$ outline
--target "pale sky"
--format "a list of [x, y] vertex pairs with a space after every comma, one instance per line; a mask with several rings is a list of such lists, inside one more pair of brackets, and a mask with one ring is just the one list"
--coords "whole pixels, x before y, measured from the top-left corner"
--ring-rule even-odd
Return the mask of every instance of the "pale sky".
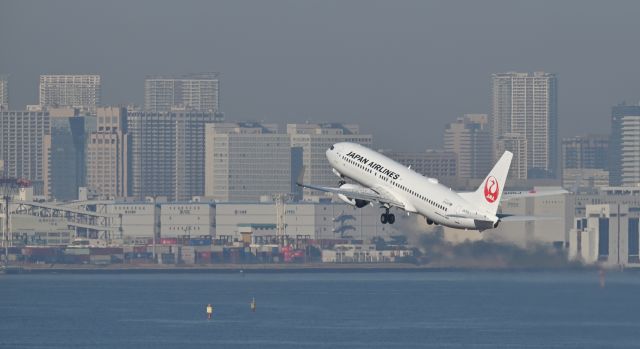
[[144, 75], [215, 71], [221, 72], [221, 106], [229, 121], [256, 120], [281, 123], [299, 121], [339, 121], [360, 123], [364, 132], [373, 133], [376, 147], [415, 150], [440, 147], [444, 125], [465, 113], [490, 113], [490, 74], [499, 72], [540, 70], [558, 74], [559, 90], [560, 132], [562, 136], [596, 132], [609, 133], [610, 106], [624, 100], [636, 104], [640, 98], [640, 1], [404, 1], [334, 0], [312, 1], [120, 1], [0, 1], [0, 74], [10, 74], [10, 101], [12, 109], [22, 109], [27, 104], [37, 104], [39, 74], [99, 73], [103, 80], [103, 104], [143, 104]]

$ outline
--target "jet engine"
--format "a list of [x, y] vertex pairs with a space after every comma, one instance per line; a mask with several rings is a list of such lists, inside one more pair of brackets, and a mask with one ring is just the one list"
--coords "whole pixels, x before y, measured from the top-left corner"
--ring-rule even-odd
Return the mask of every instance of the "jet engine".
[[[364, 200], [360, 199], [353, 199], [346, 196], [342, 194], [338, 194], [338, 196], [342, 201], [358, 208], [361, 208], [369, 204], [369, 201]], [[372, 194], [376, 193], [369, 189], [356, 184], [345, 183], [347, 184], [341, 184], [340, 188], [342, 189], [355, 191], [359, 191]]]

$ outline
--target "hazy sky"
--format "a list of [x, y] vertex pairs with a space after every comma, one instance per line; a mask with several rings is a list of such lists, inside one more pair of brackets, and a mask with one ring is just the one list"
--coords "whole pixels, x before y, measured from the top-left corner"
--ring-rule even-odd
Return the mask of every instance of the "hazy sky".
[[228, 120], [263, 120], [271, 122], [312, 121], [343, 121], [361, 123], [363, 131], [373, 133], [376, 147], [416, 150], [440, 146], [444, 124], [465, 113], [490, 113], [490, 75], [495, 72], [544, 70], [558, 74], [561, 136], [592, 132], [609, 132], [610, 106], [624, 100], [635, 103], [640, 99], [640, 2], [634, 1], [332, 1], [101, 1], [0, 1], [0, 74], [10, 74], [10, 102], [13, 110], [38, 102], [38, 75], [61, 73], [99, 73], [103, 80], [103, 104], [143, 104], [143, 78], [148, 74], [221, 71], [221, 104]]

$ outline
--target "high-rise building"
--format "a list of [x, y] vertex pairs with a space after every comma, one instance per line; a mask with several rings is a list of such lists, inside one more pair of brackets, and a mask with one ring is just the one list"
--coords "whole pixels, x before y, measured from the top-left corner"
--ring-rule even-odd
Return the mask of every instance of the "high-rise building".
[[458, 176], [458, 157], [456, 153], [450, 151], [440, 150], [433, 150], [429, 149], [423, 152], [406, 152], [388, 151], [382, 150], [381, 153], [405, 166], [409, 167], [416, 172], [424, 176], [439, 179], [449, 179]]
[[258, 201], [261, 196], [283, 193], [289, 193], [291, 189], [291, 149], [289, 136], [278, 132], [277, 125], [266, 124], [251, 122], [241, 123], [217, 123], [207, 124], [205, 134], [205, 195], [219, 201], [225, 202], [236, 201]]
[[145, 80], [145, 94], [144, 109], [148, 111], [157, 112], [161, 112], [168, 111], [175, 107], [204, 112], [215, 113], [219, 112], [219, 84], [218, 73], [200, 73], [175, 76], [148, 76]]
[[496, 139], [496, 152], [501, 155], [507, 150], [512, 152], [513, 156], [510, 167], [508, 178], [513, 179], [527, 179], [527, 154], [527, 140], [523, 135], [516, 133], [505, 133]]
[[0, 75], [0, 110], [8, 110], [9, 108], [9, 104], [8, 85], [8, 77], [4, 75]]
[[175, 200], [185, 200], [204, 195], [204, 162], [205, 124], [211, 122], [218, 121], [213, 113], [200, 112], [181, 109], [174, 109], [168, 112], [156, 112], [129, 110], [127, 118], [130, 143], [129, 155], [131, 160], [130, 167], [131, 195], [140, 198], [148, 196], [163, 196]]
[[63, 201], [78, 199], [78, 188], [84, 186], [85, 180], [85, 117], [79, 115], [79, 109], [67, 107], [65, 108], [48, 108], [50, 120], [50, 132], [44, 136], [44, 152], [47, 160], [43, 163], [44, 183], [44, 194], [48, 197]]
[[[303, 180], [306, 183], [311, 183], [316, 185], [331, 186], [337, 186], [338, 179], [327, 162], [326, 155], [326, 150], [332, 145], [339, 142], [351, 142], [370, 147], [372, 143], [372, 135], [366, 135], [360, 134], [359, 126], [352, 124], [328, 123], [324, 124], [287, 124], [287, 133], [291, 140], [291, 147], [301, 149], [302, 164], [305, 170]], [[311, 199], [321, 197], [327, 197], [325, 193], [315, 191], [305, 188], [303, 194], [305, 199]]]
[[562, 138], [561, 165], [563, 185], [565, 188], [573, 186], [578, 178], [581, 180], [581, 184], [585, 183], [591, 187], [608, 185], [609, 177], [608, 173], [609, 163], [609, 137], [606, 135], [586, 135], [567, 138]]
[[110, 198], [117, 197], [125, 197], [129, 195], [128, 185], [129, 165], [128, 161], [129, 139], [127, 131], [127, 109], [120, 107], [99, 107], [97, 111], [97, 130], [91, 133], [87, 145], [86, 164], [87, 172], [86, 181], [87, 186], [94, 194]]
[[39, 105], [42, 107], [71, 107], [80, 109], [91, 113], [95, 113], [95, 108], [101, 104], [101, 79], [100, 75], [41, 75], [39, 87]]
[[444, 150], [457, 154], [457, 175], [461, 178], [484, 178], [489, 172], [493, 165], [493, 144], [488, 123], [488, 116], [485, 114], [465, 114], [464, 117], [460, 117], [453, 123], [447, 124], [444, 136]]
[[[556, 75], [542, 72], [528, 73], [508, 72], [510, 73], [492, 74], [493, 98], [492, 126], [494, 141], [494, 147], [497, 147], [498, 139], [507, 133], [518, 134], [526, 139], [527, 167], [527, 178], [553, 178], [557, 176], [557, 125], [558, 121], [557, 100], [557, 80]], [[502, 154], [496, 154], [497, 158]]]
[[50, 133], [50, 120], [48, 111], [0, 111], [0, 157], [3, 161], [7, 176], [12, 177], [29, 179], [33, 182], [35, 194], [42, 195], [44, 190], [44, 182], [45, 178], [43, 166], [47, 158], [44, 149], [45, 139]]
[[640, 184], [640, 105], [619, 105], [612, 108], [612, 120], [610, 144], [611, 163], [610, 168], [610, 182], [612, 186], [636, 186]]

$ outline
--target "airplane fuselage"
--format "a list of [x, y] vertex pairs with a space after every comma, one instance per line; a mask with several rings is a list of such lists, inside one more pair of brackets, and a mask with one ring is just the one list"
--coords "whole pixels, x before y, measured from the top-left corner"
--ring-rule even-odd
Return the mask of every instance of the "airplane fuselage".
[[327, 159], [335, 172], [377, 192], [383, 192], [393, 197], [404, 205], [404, 211], [421, 214], [429, 221], [442, 225], [462, 229], [481, 229], [474, 218], [451, 217], [456, 215], [463, 216], [482, 216], [495, 223], [499, 220], [495, 215], [484, 212], [466, 200], [455, 191], [440, 184], [436, 179], [428, 178], [381, 154], [358, 144], [345, 142], [336, 144], [326, 152]]

